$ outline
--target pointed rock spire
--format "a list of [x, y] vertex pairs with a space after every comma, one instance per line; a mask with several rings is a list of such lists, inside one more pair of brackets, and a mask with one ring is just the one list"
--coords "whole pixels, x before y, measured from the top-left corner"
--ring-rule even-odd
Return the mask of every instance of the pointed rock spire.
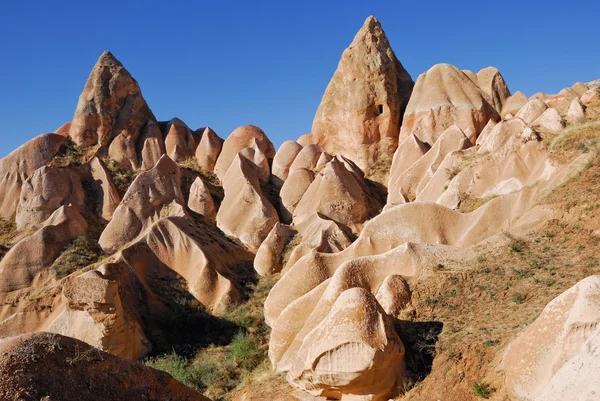
[[110, 150], [111, 156], [119, 162], [127, 160], [136, 168], [138, 162], [135, 156], [135, 141], [139, 135], [141, 130], [149, 120], [156, 121], [154, 116], [143, 97], [138, 83], [115, 57], [109, 51], [105, 51], [100, 57], [92, 70], [80, 97], [70, 130], [69, 135], [76, 144], [84, 147], [98, 144], [108, 146], [116, 137], [121, 136], [117, 146]]
[[397, 144], [402, 117], [414, 85], [413, 80], [396, 57], [378, 20], [371, 16], [366, 21], [342, 56], [337, 69], [327, 88], [314, 119], [310, 142], [321, 146], [330, 154], [341, 154], [351, 159], [368, 172], [374, 168], [376, 163], [387, 157], [390, 161]]

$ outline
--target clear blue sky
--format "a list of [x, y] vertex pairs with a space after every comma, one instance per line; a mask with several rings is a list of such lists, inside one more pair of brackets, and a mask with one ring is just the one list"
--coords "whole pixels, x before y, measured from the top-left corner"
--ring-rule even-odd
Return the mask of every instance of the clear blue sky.
[[489, 65], [498, 67], [512, 91], [520, 90], [530, 95], [538, 91], [553, 93], [576, 82], [600, 78], [600, 35], [597, 18], [600, 13], [600, 1], [426, 1], [186, 1], [4, 1], [0, 18], [0, 110], [1, 126], [0, 157], [29, 139], [44, 132], [50, 132], [71, 119], [80, 93], [91, 69], [104, 49], [112, 51], [138, 81], [145, 97], [158, 119], [180, 118], [193, 128], [209, 125], [224, 138], [237, 126], [254, 123], [264, 129], [276, 146], [286, 139], [295, 139], [310, 130], [314, 114], [343, 51], [350, 43], [367, 16], [374, 15], [380, 20], [397, 56], [414, 79], [434, 64], [444, 62], [475, 71]]

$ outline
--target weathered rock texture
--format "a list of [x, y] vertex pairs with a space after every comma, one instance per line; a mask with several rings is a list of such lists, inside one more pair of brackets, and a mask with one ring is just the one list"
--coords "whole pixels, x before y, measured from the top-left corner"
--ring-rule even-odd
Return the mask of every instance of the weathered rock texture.
[[78, 146], [83, 147], [98, 145], [109, 147], [108, 153], [111, 157], [122, 165], [137, 168], [139, 164], [136, 149], [136, 144], [141, 131], [148, 121], [155, 121], [155, 118], [144, 99], [138, 84], [135, 80], [117, 59], [110, 52], [105, 51], [98, 60], [91, 73], [80, 97], [71, 126], [69, 134], [71, 138]]
[[404, 112], [414, 84], [410, 76], [396, 57], [379, 22], [373, 17], [368, 17], [351, 44], [344, 52], [337, 69], [327, 88], [314, 118], [310, 142], [321, 146], [332, 155], [341, 154], [351, 159], [363, 170], [374, 170], [379, 163], [390, 159], [398, 143], [398, 135]]
[[105, 400], [129, 400], [133, 401], [152, 400], [197, 401], [211, 401], [199, 393], [178, 382], [168, 374], [93, 348], [83, 342], [56, 334], [44, 333], [36, 333], [5, 339], [0, 345], [0, 398], [7, 400], [37, 401], [42, 400], [80, 401]]
[[[441, 134], [453, 124], [462, 130], [472, 143], [475, 143], [478, 135], [483, 129], [490, 119], [498, 121], [500, 117], [498, 111], [494, 108], [492, 98], [463, 72], [454, 66], [447, 64], [438, 64], [418, 77], [405, 113], [400, 136], [402, 140], [411, 133], [423, 142], [433, 145]], [[493, 98], [498, 99], [504, 98], [503, 91], [497, 93], [498, 87], [489, 85], [486, 89], [494, 94]]]

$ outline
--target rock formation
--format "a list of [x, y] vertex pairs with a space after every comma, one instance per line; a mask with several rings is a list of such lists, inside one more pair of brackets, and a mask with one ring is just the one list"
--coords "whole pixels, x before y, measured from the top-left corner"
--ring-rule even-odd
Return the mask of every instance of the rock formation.
[[398, 134], [404, 112], [414, 84], [410, 76], [396, 57], [379, 22], [373, 17], [368, 17], [351, 44], [344, 52], [335, 73], [328, 86], [315, 116], [309, 142], [323, 147], [328, 153], [344, 155], [356, 162], [361, 169], [372, 169], [381, 161], [390, 159], [398, 143]]
[[[491, 98], [461, 70], [449, 64], [438, 64], [418, 77], [405, 113], [400, 136], [401, 140], [413, 133], [419, 140], [432, 146], [443, 132], [451, 126], [455, 125], [462, 130], [472, 143], [475, 143], [478, 135], [483, 129], [490, 119], [496, 120], [500, 118], [498, 112], [491, 103]], [[502, 95], [494, 95], [495, 98], [502, 98]], [[494, 86], [490, 90], [495, 90]]]
[[196, 149], [195, 156], [200, 167], [206, 171], [213, 172], [216, 164], [217, 159], [221, 151], [223, 145], [223, 141], [210, 127], [206, 127], [203, 132], [199, 143]]
[[0, 398], [8, 400], [16, 399], [28, 401], [40, 400], [89, 401], [100, 399], [110, 400], [125, 399], [135, 401], [149, 400], [198, 401], [211, 401], [199, 393], [178, 382], [168, 374], [145, 366], [143, 364], [123, 359], [93, 348], [83, 342], [56, 334], [36, 333], [5, 339], [0, 345]]
[[110, 52], [106, 51], [99, 58], [90, 75], [79, 100], [71, 126], [69, 135], [76, 145], [83, 147], [98, 145], [109, 147], [108, 154], [120, 164], [137, 168], [139, 164], [136, 149], [137, 140], [144, 126], [150, 121], [156, 120], [144, 99], [138, 84], [135, 80], [117, 59]]
[[271, 142], [260, 128], [251, 125], [240, 127], [233, 131], [230, 135], [224, 142], [214, 169], [215, 174], [222, 180], [236, 156], [243, 148], [251, 147], [255, 142], [258, 149], [264, 154], [267, 159], [275, 157], [275, 151]]
[[200, 177], [197, 177], [192, 184], [189, 197], [188, 204], [189, 209], [205, 217], [210, 222], [215, 222], [216, 218], [216, 208], [214, 202], [206, 185]]

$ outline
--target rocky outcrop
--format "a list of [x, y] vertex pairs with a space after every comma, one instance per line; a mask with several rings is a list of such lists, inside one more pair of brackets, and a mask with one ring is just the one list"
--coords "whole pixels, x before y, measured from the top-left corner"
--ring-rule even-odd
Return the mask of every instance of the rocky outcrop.
[[72, 205], [78, 210], [82, 211], [85, 200], [85, 196], [81, 182], [81, 176], [79, 171], [71, 168], [60, 168], [44, 166], [34, 172], [30, 178], [24, 183], [21, 191], [19, 203], [15, 219], [18, 229], [23, 230], [29, 227], [33, 227], [43, 222], [56, 210], [63, 205]]
[[450, 64], [437, 64], [418, 77], [405, 113], [400, 135], [401, 140], [411, 134], [415, 135], [419, 140], [432, 146], [443, 132], [454, 124], [461, 129], [471, 142], [475, 143], [478, 136], [490, 119], [497, 121], [501, 118], [496, 110], [492, 105], [490, 97], [462, 71]]
[[296, 231], [289, 226], [277, 222], [273, 227], [259, 248], [254, 259], [254, 269], [262, 276], [274, 274], [280, 272], [282, 268], [282, 255], [285, 246], [296, 233]]
[[222, 178], [225, 195], [217, 214], [217, 226], [225, 233], [238, 239], [252, 250], [257, 250], [272, 228], [279, 220], [276, 210], [263, 195], [260, 186], [260, 180], [256, 173], [256, 166], [239, 153], [231, 164], [227, 172]]
[[137, 140], [144, 126], [150, 121], [156, 120], [144, 99], [138, 84], [135, 80], [117, 59], [110, 52], [105, 51], [98, 60], [91, 73], [80, 97], [70, 129], [69, 136], [78, 146], [83, 147], [98, 145], [109, 147], [108, 155], [122, 165], [137, 168], [139, 164], [136, 149]]
[[271, 183], [277, 188], [281, 188], [283, 184], [288, 177], [290, 168], [295, 159], [304, 147], [292, 140], [288, 140], [283, 143], [278, 150], [273, 160], [272, 167]]
[[75, 208], [71, 206], [62, 206], [53, 213], [34, 234], [23, 239], [10, 249], [0, 262], [0, 294], [21, 289], [30, 286], [33, 281], [41, 275], [49, 272], [49, 268], [62, 250], [69, 242], [75, 238], [86, 234], [88, 224]]
[[476, 83], [481, 89], [490, 99], [490, 103], [498, 113], [501, 113], [507, 101], [511, 96], [510, 92], [504, 79], [496, 67], [485, 67], [476, 74]]
[[0, 398], [8, 400], [17, 399], [27, 401], [50, 400], [74, 401], [113, 400], [129, 400], [134, 401], [151, 400], [196, 401], [211, 401], [196, 391], [178, 382], [168, 374], [148, 367], [142, 364], [118, 357], [94, 348], [81, 341], [60, 335], [47, 333], [36, 333], [5, 339], [0, 345]]
[[209, 222], [214, 223], [216, 218], [216, 208], [212, 197], [207, 186], [201, 178], [197, 177], [191, 185], [188, 203], [189, 209], [205, 217]]
[[162, 156], [166, 153], [164, 140], [159, 127], [154, 121], [149, 121], [144, 128], [138, 140], [138, 151], [140, 156], [141, 164], [140, 169], [144, 171], [148, 170], [155, 166]]
[[310, 185], [295, 208], [293, 214], [293, 222], [300, 223], [314, 213], [317, 212], [360, 233], [361, 226], [367, 219], [372, 207], [377, 207], [354, 175], [346, 167], [343, 162], [336, 157], [325, 166]]
[[174, 118], [167, 123], [165, 141], [166, 154], [175, 162], [182, 162], [194, 156], [198, 143], [192, 131], [184, 122], [177, 118]]
[[29, 141], [12, 152], [0, 161], [0, 217], [7, 220], [14, 218], [19, 202], [22, 185], [35, 171], [49, 163], [60, 149], [61, 145], [65, 142], [66, 138], [62, 136], [54, 134], [44, 134]]
[[140, 173], [133, 182], [123, 197], [121, 202], [113, 214], [113, 218], [105, 228], [98, 242], [105, 251], [110, 253], [114, 252], [122, 245], [134, 239], [145, 229], [161, 217], [171, 214], [177, 214], [181, 211], [168, 207], [173, 203], [183, 206], [185, 202], [181, 190], [181, 173], [176, 163], [167, 156], [163, 156], [151, 170]]
[[523, 92], [517, 91], [505, 101], [502, 110], [501, 116], [504, 118], [510, 114], [513, 116], [517, 114], [522, 107], [528, 102], [528, 98]]
[[593, 347], [598, 341], [600, 318], [600, 309], [597, 302], [600, 296], [600, 275], [586, 278], [549, 303], [538, 318], [521, 333], [509, 346], [503, 360], [507, 389], [512, 396], [521, 400], [542, 401], [564, 399], [575, 399], [567, 395], [577, 393], [580, 397], [582, 392], [592, 395], [592, 388], [585, 386], [576, 389], [574, 377], [591, 378], [590, 384], [597, 383], [597, 370], [586, 371], [586, 367], [598, 366], [600, 359]]
[[330, 399], [368, 401], [387, 400], [395, 390], [397, 381], [402, 379], [404, 348], [394, 329], [391, 319], [383, 310], [373, 295], [367, 290], [360, 288], [353, 288], [345, 291], [338, 297], [330, 311], [320, 324], [305, 336], [300, 347], [297, 359], [288, 373], [288, 379], [293, 386], [307, 392], [312, 395]]
[[206, 127], [202, 133], [201, 139], [196, 149], [195, 156], [199, 166], [206, 171], [213, 172], [219, 155], [223, 145], [223, 141], [210, 127]]
[[93, 211], [97, 213], [101, 218], [107, 221], [111, 220], [114, 212], [120, 203], [121, 199], [117, 189], [112, 180], [111, 176], [104, 165], [99, 159], [95, 157], [90, 161], [89, 166], [91, 180], [87, 182], [89, 186], [88, 190], [95, 195], [95, 207]]
[[275, 150], [272, 143], [261, 129], [255, 126], [250, 125], [240, 127], [233, 131], [225, 141], [216, 163], [214, 171], [218, 178], [223, 181], [224, 177], [235, 158], [240, 151], [245, 148], [250, 147], [255, 143], [258, 148], [264, 154], [267, 159], [275, 157]]
[[414, 84], [410, 76], [396, 57], [379, 22], [373, 17], [368, 17], [351, 44], [344, 52], [337, 69], [328, 86], [315, 116], [309, 142], [320, 146], [332, 155], [343, 155], [354, 161], [362, 169], [370, 170], [381, 160], [390, 159], [398, 143], [398, 134], [404, 112]]
[[308, 169], [301, 168], [296, 170], [295, 170], [290, 174], [280, 190], [280, 206], [279, 208], [282, 220], [288, 224], [292, 222], [294, 211], [309, 187], [314, 180], [315, 176], [314, 172]]

